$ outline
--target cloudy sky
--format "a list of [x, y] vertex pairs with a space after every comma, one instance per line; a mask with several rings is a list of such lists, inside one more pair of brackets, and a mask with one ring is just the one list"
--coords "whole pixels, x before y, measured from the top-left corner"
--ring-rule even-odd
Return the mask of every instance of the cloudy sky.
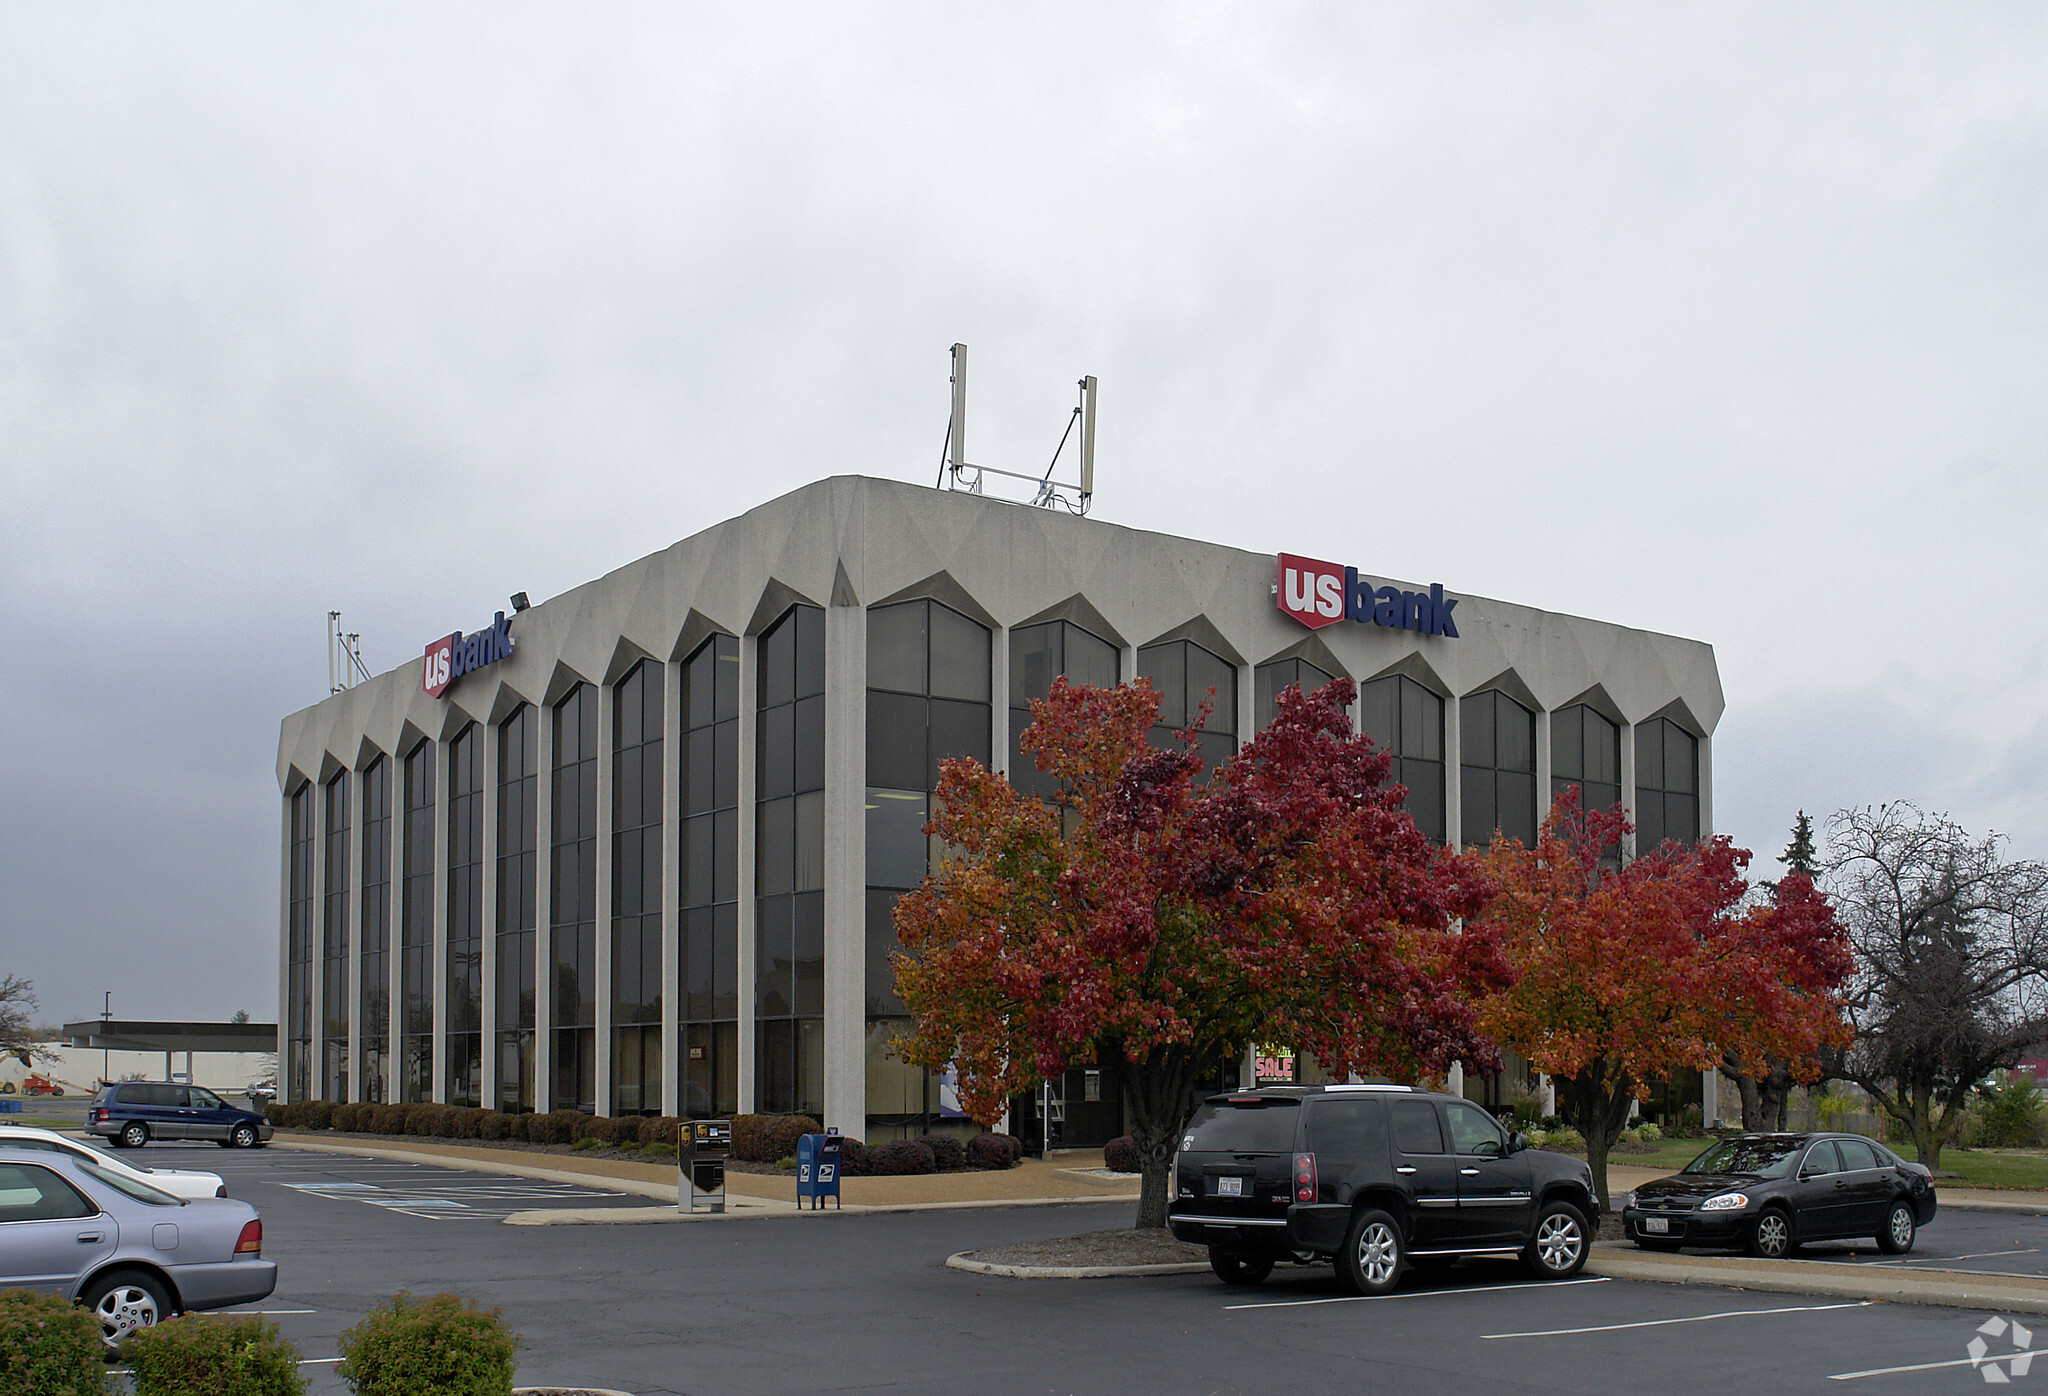
[[174, 1017], [276, 1012], [277, 720], [325, 693], [324, 613], [339, 608], [379, 671], [522, 589], [547, 597], [811, 479], [840, 472], [930, 481], [946, 423], [946, 346], [973, 346], [976, 454], [994, 465], [1042, 466], [1084, 372], [1101, 378], [1098, 517], [1268, 551], [1287, 550], [1713, 642], [1730, 704], [1716, 744], [1719, 825], [1769, 860], [1794, 812], [1909, 796], [2048, 856], [2043, 442], [2048, 440], [2048, 15], [2033, 5], [1261, 5], [5, 6], [0, 29], [0, 965], [38, 982], [46, 1017]]

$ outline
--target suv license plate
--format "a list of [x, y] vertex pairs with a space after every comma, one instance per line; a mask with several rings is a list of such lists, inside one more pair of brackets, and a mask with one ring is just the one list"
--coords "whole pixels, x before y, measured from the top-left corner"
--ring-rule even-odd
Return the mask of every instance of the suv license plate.
[[1668, 1218], [1652, 1218], [1646, 1217], [1641, 1220], [1641, 1229], [1647, 1234], [1668, 1234], [1670, 1227]]
[[1242, 1187], [1243, 1179], [1238, 1177], [1222, 1177], [1217, 1180], [1217, 1192], [1219, 1196], [1243, 1196], [1243, 1191]]

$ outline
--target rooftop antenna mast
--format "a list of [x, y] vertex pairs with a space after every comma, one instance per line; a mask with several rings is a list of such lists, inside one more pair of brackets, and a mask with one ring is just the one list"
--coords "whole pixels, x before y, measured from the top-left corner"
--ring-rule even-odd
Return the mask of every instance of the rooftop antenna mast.
[[[1033, 488], [1031, 499], [1010, 501], [1048, 508], [1063, 508], [1080, 515], [1087, 514], [1092, 504], [1097, 404], [1097, 379], [1086, 375], [1077, 383], [1077, 399], [1049, 464], [1041, 474], [1029, 475], [969, 462], [966, 447], [967, 345], [956, 342], [951, 348], [951, 409], [938, 484], [952, 490], [983, 495], [990, 476], [1024, 482]], [[1078, 480], [1054, 480], [1054, 473], [1078, 423], [1081, 432], [1078, 447]]]
[[331, 611], [327, 613], [328, 625], [328, 650], [330, 695], [338, 693], [372, 677], [360, 657], [360, 634], [341, 630], [341, 611]]

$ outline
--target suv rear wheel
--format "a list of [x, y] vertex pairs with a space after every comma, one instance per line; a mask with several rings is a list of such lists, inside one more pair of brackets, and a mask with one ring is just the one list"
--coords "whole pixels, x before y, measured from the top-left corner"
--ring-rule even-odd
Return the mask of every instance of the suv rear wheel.
[[1341, 1286], [1354, 1293], [1378, 1296], [1391, 1292], [1399, 1283], [1405, 1257], [1405, 1246], [1398, 1223], [1385, 1211], [1368, 1208], [1355, 1216], [1336, 1260], [1336, 1271]]
[[1259, 1284], [1267, 1278], [1275, 1266], [1272, 1259], [1243, 1257], [1227, 1254], [1212, 1248], [1209, 1252], [1209, 1263], [1216, 1276], [1227, 1284], [1250, 1286]]
[[1540, 1279], [1565, 1279], [1577, 1274], [1586, 1261], [1588, 1240], [1585, 1220], [1579, 1210], [1566, 1202], [1554, 1201], [1541, 1208], [1531, 1241], [1523, 1253], [1523, 1260]]

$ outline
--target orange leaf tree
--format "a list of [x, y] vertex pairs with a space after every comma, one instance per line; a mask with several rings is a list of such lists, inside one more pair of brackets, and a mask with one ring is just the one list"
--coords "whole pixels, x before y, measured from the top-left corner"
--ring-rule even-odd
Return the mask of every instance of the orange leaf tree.
[[1618, 867], [1613, 856], [1630, 827], [1618, 810], [1583, 811], [1574, 793], [1559, 799], [1531, 849], [1509, 839], [1469, 855], [1495, 892], [1475, 927], [1496, 934], [1513, 971], [1513, 985], [1486, 1002], [1481, 1021], [1498, 1040], [1556, 1079], [1560, 1113], [1585, 1139], [1602, 1205], [1608, 1205], [1607, 1159], [1636, 1101], [1654, 1079], [1732, 1061], [1760, 1071], [1770, 1059], [1806, 1064], [1809, 1080], [1820, 1046], [1847, 1040], [1838, 991], [1852, 969], [1847, 942], [1829, 907], [1802, 874], [1784, 880], [1775, 899], [1752, 901], [1743, 873], [1751, 856], [1720, 835], [1688, 848], [1672, 842]]
[[1349, 729], [1350, 680], [1338, 680], [1307, 699], [1290, 689], [1268, 728], [1204, 782], [1188, 743], [1161, 751], [1145, 741], [1159, 701], [1145, 682], [1112, 689], [1069, 687], [1062, 679], [1038, 704], [1021, 744], [1062, 786], [1051, 808], [969, 759], [944, 762], [931, 829], [953, 851], [897, 908], [897, 987], [916, 1020], [902, 1055], [931, 1068], [957, 1064], [963, 1109], [984, 1123], [998, 1118], [1008, 1099], [1090, 1055], [1119, 1086], [1143, 1176], [1138, 1226], [1164, 1225], [1168, 1164], [1199, 1079], [1258, 1039], [1288, 1041], [1336, 1073], [1414, 1074], [1498, 1056], [1476, 1028], [1475, 989], [1496, 984], [1503, 968], [1488, 934], [1455, 935], [1451, 923], [1478, 910], [1486, 892], [1476, 870], [1428, 842], [1398, 805], [1404, 791], [1388, 783], [1389, 759]]

